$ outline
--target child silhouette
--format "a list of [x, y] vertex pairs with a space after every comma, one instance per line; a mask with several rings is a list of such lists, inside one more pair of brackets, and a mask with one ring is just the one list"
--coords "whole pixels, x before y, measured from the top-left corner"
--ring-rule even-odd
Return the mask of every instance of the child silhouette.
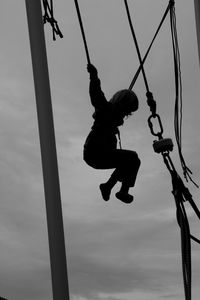
[[117, 148], [117, 134], [120, 142], [120, 136], [118, 127], [124, 124], [124, 118], [130, 115], [137, 110], [139, 105], [137, 96], [134, 92], [126, 89], [121, 90], [114, 94], [110, 101], [107, 101], [104, 94], [101, 89], [101, 83], [99, 79], [97, 69], [92, 64], [88, 64], [87, 69], [90, 75], [90, 85], [89, 90], [91, 102], [95, 109], [95, 111], [93, 115], [94, 121], [93, 125], [84, 145], [84, 150], [83, 154], [85, 162], [90, 166], [96, 169], [115, 169], [111, 175], [107, 182], [103, 183], [99, 186], [102, 196], [105, 201], [108, 201], [110, 197], [111, 191], [114, 186], [118, 181], [122, 183], [120, 191], [116, 193], [116, 198], [125, 203], [131, 203], [133, 200], [133, 196], [129, 194], [129, 188], [134, 186], [140, 165], [140, 161], [136, 152], [129, 150], [121, 149], [121, 141], [120, 144], [120, 149]]

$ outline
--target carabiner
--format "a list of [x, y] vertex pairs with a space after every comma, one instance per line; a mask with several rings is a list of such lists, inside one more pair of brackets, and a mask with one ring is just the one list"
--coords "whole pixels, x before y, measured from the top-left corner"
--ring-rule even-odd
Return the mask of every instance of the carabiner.
[[[156, 136], [160, 139], [162, 139], [163, 129], [162, 122], [160, 116], [157, 114], [152, 114], [148, 119], [148, 123], [150, 130], [152, 134], [152, 135]], [[153, 126], [152, 119], [157, 119], [158, 121], [158, 122], [160, 129], [158, 132], [155, 132]]]

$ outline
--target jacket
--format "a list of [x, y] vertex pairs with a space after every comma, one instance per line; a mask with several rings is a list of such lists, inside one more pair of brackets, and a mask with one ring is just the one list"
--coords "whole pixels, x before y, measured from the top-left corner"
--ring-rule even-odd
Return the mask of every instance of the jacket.
[[101, 84], [100, 80], [97, 75], [92, 75], [90, 78], [90, 84], [89, 91], [91, 102], [95, 110], [93, 116], [94, 122], [90, 132], [86, 140], [84, 147], [84, 152], [97, 151], [109, 151], [117, 148], [117, 139], [116, 135], [119, 134], [118, 126], [123, 125], [123, 119], [115, 110], [114, 105], [107, 100], [101, 88]]

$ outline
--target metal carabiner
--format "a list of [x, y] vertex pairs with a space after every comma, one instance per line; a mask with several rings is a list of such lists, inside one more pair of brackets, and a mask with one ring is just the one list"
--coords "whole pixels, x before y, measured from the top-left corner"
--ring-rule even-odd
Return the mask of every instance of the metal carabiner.
[[[152, 114], [148, 119], [148, 123], [150, 130], [152, 134], [152, 135], [156, 136], [160, 139], [162, 139], [162, 135], [164, 130], [163, 129], [162, 122], [160, 116], [157, 114]], [[152, 119], [157, 119], [158, 121], [158, 122], [160, 129], [158, 132], [155, 132], [153, 126]]]

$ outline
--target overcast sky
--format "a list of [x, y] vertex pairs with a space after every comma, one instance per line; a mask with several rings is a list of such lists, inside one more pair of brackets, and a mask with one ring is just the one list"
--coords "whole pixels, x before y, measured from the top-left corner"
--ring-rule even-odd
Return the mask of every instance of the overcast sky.
[[[122, 147], [137, 151], [142, 163], [136, 185], [132, 191], [136, 200], [130, 205], [125, 205], [113, 197], [119, 186], [117, 186], [109, 202], [104, 202], [101, 198], [98, 186], [108, 178], [110, 171], [98, 171], [87, 166], [82, 159], [83, 144], [92, 124], [92, 109], [88, 94], [88, 74], [86, 70], [86, 59], [73, 0], [58, 0], [54, 2], [55, 16], [65, 37], [53, 42], [51, 29], [47, 24], [45, 28], [56, 136], [65, 232], [70, 292], [72, 300], [153, 300], [164, 299], [179, 300], [185, 298], [182, 279], [180, 235], [177, 223], [170, 176], [160, 156], [152, 151], [153, 138], [146, 123], [150, 111], [146, 104], [145, 87], [141, 76], [134, 87], [140, 102], [140, 108], [134, 116], [129, 118], [121, 129]], [[0, 296], [13, 300], [52, 300], [45, 208], [33, 80], [25, 6], [24, 1], [1, 0], [0, 19], [0, 134], [1, 145], [0, 156]], [[123, 1], [117, 0], [80, 0], [80, 6], [92, 61], [98, 69], [104, 91], [108, 99], [119, 89], [128, 87], [138, 66], [138, 60], [127, 21]], [[193, 1], [176, 0], [177, 25], [181, 58], [183, 87], [183, 152], [188, 165], [193, 170], [193, 179], [200, 184], [200, 145], [199, 128], [200, 124], [199, 111], [200, 78]], [[174, 138], [173, 121], [174, 99], [175, 94], [172, 49], [168, 17], [153, 47], [145, 66], [150, 88], [155, 97], [164, 127], [164, 136]], [[168, 1], [152, 0], [131, 0], [130, 5], [133, 21], [143, 55], [167, 7]], [[198, 300], [200, 292], [199, 284], [200, 270], [200, 248], [192, 242], [193, 280], [193, 297]], [[190, 207], [186, 206], [193, 234], [199, 235], [199, 222]], [[171, 156], [180, 175], [182, 175], [176, 146]], [[193, 195], [195, 203], [199, 204], [199, 191], [191, 184], [186, 184]]]

